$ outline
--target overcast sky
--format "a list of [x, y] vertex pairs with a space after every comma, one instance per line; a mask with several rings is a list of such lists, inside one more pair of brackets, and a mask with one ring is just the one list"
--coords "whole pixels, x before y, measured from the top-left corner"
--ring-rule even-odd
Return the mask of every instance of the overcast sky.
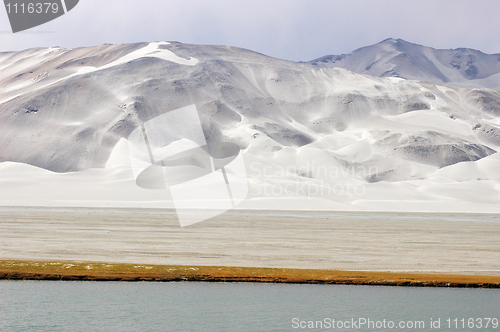
[[108, 43], [125, 43], [153, 41], [179, 41], [184, 43], [230, 45], [245, 48], [279, 58], [297, 61], [307, 61], [329, 54], [343, 54], [363, 46], [374, 44], [390, 37], [397, 38], [436, 48], [451, 48], [466, 47], [478, 49], [486, 53], [500, 53], [500, 0], [344, 0], [243, 0], [80, 0], [79, 4], [67, 14], [48, 23], [23, 32], [12, 34], [5, 8], [0, 8], [0, 52], [19, 50], [35, 47], [59, 46], [71, 48]]

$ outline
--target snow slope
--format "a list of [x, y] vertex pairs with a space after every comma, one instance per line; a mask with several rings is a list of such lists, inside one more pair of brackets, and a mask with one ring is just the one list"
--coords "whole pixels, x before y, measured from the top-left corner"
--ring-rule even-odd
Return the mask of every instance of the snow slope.
[[341, 67], [358, 73], [371, 75], [379, 77], [401, 77], [405, 79], [427, 81], [437, 83], [442, 83], [471, 88], [478, 87], [500, 90], [500, 54], [485, 54], [477, 50], [465, 48], [450, 50], [435, 49], [407, 42], [400, 39], [387, 39], [379, 43], [358, 49], [348, 54], [340, 55], [328, 55], [309, 62], [320, 67]]
[[[248, 199], [240, 207], [259, 208], [404, 210], [497, 212], [500, 198], [500, 180], [498, 175], [500, 139], [500, 93], [487, 89], [469, 89], [436, 83], [420, 82], [394, 77], [373, 77], [323, 64], [288, 62], [238, 48], [161, 42], [124, 45], [105, 45], [71, 50], [55, 48], [0, 54], [0, 205], [114, 206], [172, 207], [168, 193], [136, 187], [130, 163], [127, 139], [134, 130], [159, 115], [195, 104], [208, 146], [219, 146], [225, 142], [234, 143], [241, 149], [250, 189]], [[196, 159], [185, 158], [185, 167], [198, 168]], [[421, 72], [431, 78], [438, 72]]]

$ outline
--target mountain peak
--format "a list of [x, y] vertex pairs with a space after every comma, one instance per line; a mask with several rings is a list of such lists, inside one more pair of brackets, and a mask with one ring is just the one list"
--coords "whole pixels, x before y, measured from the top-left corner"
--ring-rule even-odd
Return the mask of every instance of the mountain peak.
[[388, 38], [384, 40], [379, 43], [379, 44], [386, 43], [408, 43], [408, 42], [402, 39], [398, 38]]
[[413, 80], [427, 81], [437, 83], [444, 83], [466, 87], [489, 88], [500, 90], [500, 54], [485, 54], [479, 51], [467, 48], [447, 49], [436, 49], [416, 44], [397, 38], [388, 38], [376, 44], [358, 49], [348, 54], [338, 56], [330, 55], [311, 61], [315, 65], [329, 67], [341, 67], [357, 73], [381, 77], [393, 76]]

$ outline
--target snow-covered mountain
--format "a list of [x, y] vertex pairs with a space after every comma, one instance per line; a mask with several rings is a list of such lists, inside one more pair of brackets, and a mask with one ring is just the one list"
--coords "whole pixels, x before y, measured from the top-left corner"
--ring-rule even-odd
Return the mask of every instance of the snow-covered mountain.
[[[12, 190], [26, 196], [26, 187], [38, 185], [35, 196], [40, 199], [43, 186], [79, 186], [79, 194], [52, 194], [41, 198], [60, 203], [70, 196], [72, 204], [91, 195], [94, 202], [105, 187], [114, 202], [136, 183], [127, 167], [126, 140], [135, 128], [160, 115], [192, 104], [196, 105], [208, 145], [231, 141], [240, 147], [243, 155], [251, 188], [250, 197], [306, 197], [325, 200], [327, 208], [350, 209], [354, 207], [369, 209], [443, 209], [448, 203], [465, 209], [486, 204], [490, 210], [498, 207], [500, 188], [500, 159], [496, 152], [500, 147], [500, 92], [487, 89], [469, 89], [436, 83], [419, 82], [383, 74], [392, 70], [404, 77], [406, 71], [430, 78], [443, 76], [437, 82], [451, 80], [451, 71], [430, 70], [420, 55], [425, 50], [404, 42], [388, 40], [376, 46], [378, 56], [368, 50], [356, 51], [340, 60], [344, 64], [355, 64], [354, 58], [366, 58], [364, 68], [375, 76], [363, 75], [344, 69], [331, 67], [328, 58], [310, 63], [294, 63], [233, 47], [192, 45], [166, 42], [100, 46], [75, 49], [47, 48], [0, 54], [0, 186], [7, 188], [0, 197], [4, 204], [14, 204]], [[483, 78], [487, 69], [493, 75], [492, 57], [477, 53], [474, 64], [467, 65], [467, 56], [457, 62], [453, 70], [464, 78], [476, 68], [476, 79]], [[395, 47], [419, 51], [411, 56], [422, 61], [422, 66], [392, 66], [390, 54]]]
[[399, 77], [412, 80], [419, 80], [437, 83], [443, 83], [470, 88], [481, 87], [500, 90], [500, 54], [485, 54], [477, 50], [466, 48], [462, 48], [451, 50], [436, 49], [410, 43], [400, 39], [387, 39], [379, 43], [358, 49], [348, 54], [338, 55], [328, 55], [309, 62], [320, 67], [341, 67], [362, 74], [366, 74], [381, 77]]

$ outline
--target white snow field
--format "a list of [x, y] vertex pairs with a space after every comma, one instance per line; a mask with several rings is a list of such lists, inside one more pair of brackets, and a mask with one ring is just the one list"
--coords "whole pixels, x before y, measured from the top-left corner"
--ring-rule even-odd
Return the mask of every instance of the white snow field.
[[[249, 189], [247, 198], [237, 208], [252, 209], [378, 211], [500, 212], [500, 93], [491, 89], [500, 87], [498, 57], [461, 49], [446, 52], [416, 46], [402, 41], [388, 40], [372, 47], [359, 50], [338, 59], [326, 57], [309, 63], [294, 63], [233, 47], [192, 45], [166, 42], [100, 46], [76, 49], [50, 48], [0, 54], [0, 206], [45, 206], [170, 208], [174, 206], [168, 189], [145, 189], [138, 186], [130, 162], [128, 138], [134, 130], [155, 117], [191, 105], [196, 106], [208, 147], [227, 142], [237, 144], [244, 162]], [[196, 158], [183, 158], [184, 167], [200, 167]], [[186, 144], [181, 136], [174, 144]]]

